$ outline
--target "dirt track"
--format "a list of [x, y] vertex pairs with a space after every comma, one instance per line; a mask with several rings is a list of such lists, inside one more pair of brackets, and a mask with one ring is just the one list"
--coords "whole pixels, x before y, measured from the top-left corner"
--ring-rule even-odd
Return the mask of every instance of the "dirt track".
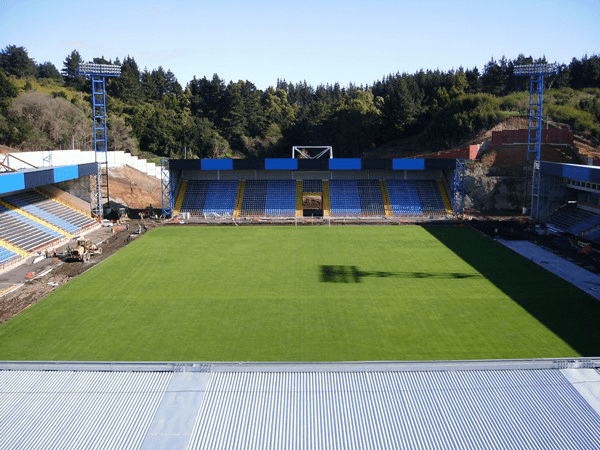
[[[66, 245], [57, 250], [57, 257], [45, 259], [35, 264], [29, 261], [7, 273], [1, 275], [2, 279], [16, 285], [23, 284], [12, 292], [0, 297], [0, 325], [42, 299], [59, 286], [87, 270], [110, 256], [133, 239], [131, 235], [137, 228], [141, 226], [141, 234], [152, 228], [156, 227], [157, 223], [150, 221], [131, 220], [128, 229], [117, 231], [120, 227], [108, 228], [101, 228], [90, 233], [86, 237], [96, 243], [101, 242], [102, 255], [93, 255], [90, 261], [84, 262], [64, 260], [62, 253]], [[39, 276], [48, 270], [50, 270], [47, 274]]]

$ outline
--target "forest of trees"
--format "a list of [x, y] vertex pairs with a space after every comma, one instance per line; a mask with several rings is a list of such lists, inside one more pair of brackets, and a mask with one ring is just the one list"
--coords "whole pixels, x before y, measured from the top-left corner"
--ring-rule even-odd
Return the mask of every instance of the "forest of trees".
[[[275, 86], [260, 91], [251, 81], [225, 81], [216, 74], [211, 78], [194, 78], [183, 87], [171, 71], [161, 68], [140, 70], [134, 58], [127, 55], [122, 61], [94, 58], [92, 62], [121, 65], [121, 76], [107, 82], [110, 148], [170, 157], [259, 157], [288, 156], [292, 145], [333, 145], [337, 156], [359, 156], [384, 147], [400, 149], [410, 145], [430, 149], [443, 149], [462, 144], [476, 133], [511, 115], [526, 113], [528, 101], [528, 79], [513, 75], [515, 65], [546, 61], [521, 55], [514, 60], [490, 60], [482, 69], [422, 70], [412, 74], [402, 73], [390, 74], [369, 86], [312, 85], [279, 80]], [[38, 64], [28, 54], [26, 48], [10, 45], [0, 52], [0, 144], [23, 150], [76, 147], [91, 150], [91, 117], [90, 82], [77, 74], [77, 66], [83, 60], [76, 50], [66, 56], [61, 72], [50, 62]], [[600, 135], [600, 56], [575, 58], [568, 64], [560, 64], [558, 74], [546, 78], [548, 108], [544, 108], [554, 119], [568, 123], [577, 131], [598, 142]], [[42, 94], [31, 89], [33, 81], [52, 88], [50, 94]], [[21, 89], [17, 87], [19, 80], [26, 80]]]

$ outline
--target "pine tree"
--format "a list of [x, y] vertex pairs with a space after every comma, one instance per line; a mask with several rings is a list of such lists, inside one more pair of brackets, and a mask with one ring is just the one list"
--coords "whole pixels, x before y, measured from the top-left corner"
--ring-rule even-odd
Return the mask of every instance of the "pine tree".
[[8, 74], [20, 78], [24, 78], [28, 76], [35, 76], [37, 71], [36, 63], [33, 59], [29, 58], [27, 50], [23, 47], [18, 47], [14, 45], [10, 45], [0, 52], [0, 67]]

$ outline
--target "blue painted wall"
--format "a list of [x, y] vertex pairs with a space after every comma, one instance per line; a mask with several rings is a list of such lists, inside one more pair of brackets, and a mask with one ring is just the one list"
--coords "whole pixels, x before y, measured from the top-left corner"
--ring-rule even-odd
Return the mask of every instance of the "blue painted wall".
[[0, 175], [0, 193], [6, 193], [24, 189], [25, 188], [24, 173], [9, 173]]
[[54, 182], [60, 182], [80, 177], [79, 176], [78, 166], [66, 166], [64, 167], [54, 167]]

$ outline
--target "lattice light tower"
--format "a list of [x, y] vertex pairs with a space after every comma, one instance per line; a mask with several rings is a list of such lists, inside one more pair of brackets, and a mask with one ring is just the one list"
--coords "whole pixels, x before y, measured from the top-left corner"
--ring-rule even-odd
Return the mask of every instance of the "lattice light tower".
[[543, 109], [544, 77], [550, 75], [557, 73], [557, 64], [550, 64], [540, 63], [538, 64], [532, 64], [515, 66], [514, 73], [515, 76], [527, 76], [530, 78], [529, 87], [528, 131], [527, 161], [529, 161], [531, 153], [535, 155], [532, 174], [531, 215], [532, 219], [538, 219], [539, 203], [540, 179], [541, 143], [542, 139]]
[[95, 161], [98, 166], [98, 171], [92, 191], [91, 208], [94, 215], [101, 218], [104, 216], [103, 204], [109, 202], [108, 174], [108, 146], [107, 127], [106, 104], [106, 77], [119, 77], [121, 72], [121, 67], [117, 65], [86, 63], [79, 64], [78, 74], [90, 78], [92, 83], [92, 96], [94, 131], [94, 141]]

